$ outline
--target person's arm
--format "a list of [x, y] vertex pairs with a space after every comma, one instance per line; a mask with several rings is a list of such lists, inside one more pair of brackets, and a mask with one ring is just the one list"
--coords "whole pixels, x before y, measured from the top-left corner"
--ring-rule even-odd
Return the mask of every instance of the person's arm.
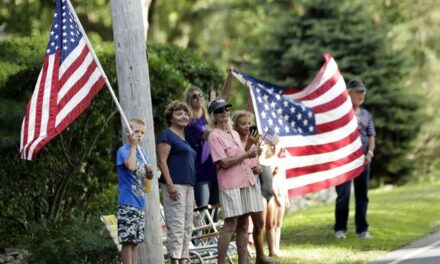
[[209, 137], [209, 135], [212, 130], [213, 129], [209, 129], [209, 127], [204, 133], [201, 138], [201, 141], [207, 141]]
[[[275, 201], [279, 207], [283, 206], [287, 208], [291, 207], [290, 206], [290, 203], [288, 195], [287, 183], [286, 172], [284, 165], [281, 163], [280, 159], [277, 159], [278, 165], [274, 170], [276, 173], [275, 177], [277, 177], [277, 179], [275, 183], [280, 196], [276, 196], [278, 200], [279, 201]], [[282, 196], [283, 200], [280, 200]], [[274, 188], [275, 190], [275, 186], [273, 186]]]
[[254, 174], [260, 174], [262, 171], [262, 169], [260, 165], [258, 163], [256, 166], [252, 167], [252, 170]]
[[242, 155], [238, 157], [228, 158], [222, 159], [216, 162], [221, 168], [226, 169], [227, 169], [236, 165], [240, 163], [246, 159], [254, 157], [257, 155], [258, 149], [257, 147], [253, 146], [247, 152]]
[[248, 90], [247, 99], [247, 110], [252, 113], [255, 114], [251, 97], [250, 90]]
[[[281, 202], [278, 195], [280, 194], [278, 192], [280, 188], [279, 183], [279, 179], [280, 175], [278, 175], [279, 168], [277, 166], [273, 168], [272, 175], [272, 182], [273, 180], [272, 187], [272, 192], [275, 203], [277, 207], [281, 207]], [[273, 158], [272, 161], [273, 163]]]
[[219, 98], [226, 99], [228, 98], [231, 92], [232, 86], [232, 73], [233, 67], [229, 66], [226, 70], [228, 74], [224, 84], [223, 89], [220, 94]]
[[279, 164], [278, 171], [278, 173], [280, 177], [281, 181], [280, 180], [281, 191], [284, 195], [284, 197], [288, 197], [287, 179], [286, 170], [285, 166], [283, 164]]
[[168, 191], [170, 197], [173, 201], [177, 201], [179, 198], [179, 194], [176, 189], [173, 183], [169, 170], [167, 163], [167, 159], [168, 159], [171, 148], [172, 147], [168, 144], [164, 143], [159, 143], [158, 146], [158, 154], [159, 166], [166, 183]]
[[367, 152], [365, 156], [365, 163], [367, 164], [371, 163], [372, 160], [374, 156], [375, 144], [375, 138], [376, 134], [373, 120], [372, 116], [367, 110], [368, 121], [368, 125], [366, 130], [368, 138], [367, 147]]
[[374, 156], [375, 144], [375, 138], [374, 136], [370, 136], [368, 139], [367, 149], [367, 153], [365, 159], [366, 163], [369, 164]]
[[125, 161], [124, 159], [124, 164], [127, 169], [132, 172], [136, 170], [137, 165], [136, 160], [136, 153], [137, 143], [137, 139], [133, 138], [136, 136], [133, 134], [130, 136], [128, 136], [128, 140], [130, 145], [130, 152], [128, 157]]
[[290, 208], [290, 204], [291, 206], [290, 201], [290, 200], [288, 195], [286, 195], [285, 198], [285, 206], [287, 209]]
[[281, 207], [282, 205], [280, 200], [278, 196], [274, 193], [273, 195], [275, 203], [277, 207]]

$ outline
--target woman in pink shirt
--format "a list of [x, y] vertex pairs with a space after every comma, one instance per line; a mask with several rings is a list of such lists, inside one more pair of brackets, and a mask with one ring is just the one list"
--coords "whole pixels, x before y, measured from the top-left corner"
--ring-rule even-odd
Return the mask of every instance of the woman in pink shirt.
[[256, 180], [249, 161], [250, 158], [256, 157], [258, 150], [251, 142], [243, 149], [239, 134], [232, 129], [230, 115], [231, 105], [223, 99], [216, 99], [210, 103], [208, 111], [211, 116], [211, 120], [213, 128], [209, 136], [208, 141], [214, 163], [217, 165], [218, 171], [217, 175], [219, 187], [219, 196], [224, 218], [224, 225], [219, 237], [218, 246], [218, 263], [223, 264], [226, 258], [228, 246], [233, 232], [236, 231], [236, 241], [239, 264], [248, 264], [247, 246], [248, 238], [247, 230], [248, 226], [248, 218], [250, 213], [262, 211], [261, 196], [257, 191]]

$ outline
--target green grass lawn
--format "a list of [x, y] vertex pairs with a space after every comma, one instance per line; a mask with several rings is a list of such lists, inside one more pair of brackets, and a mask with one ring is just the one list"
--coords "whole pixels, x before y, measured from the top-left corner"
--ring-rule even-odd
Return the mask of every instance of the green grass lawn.
[[285, 217], [281, 242], [283, 254], [279, 259], [282, 263], [293, 263], [309, 264], [324, 263], [328, 264], [365, 263], [374, 259], [381, 255], [398, 248], [434, 232], [438, 231], [440, 224], [440, 182], [436, 183], [409, 185], [402, 187], [386, 187], [370, 191], [369, 196], [370, 200], [368, 214], [369, 230], [373, 236], [373, 240], [362, 240], [356, 237], [354, 229], [354, 205], [352, 196], [350, 215], [346, 240], [335, 240], [332, 228], [334, 220], [334, 204], [318, 205], [291, 213]]

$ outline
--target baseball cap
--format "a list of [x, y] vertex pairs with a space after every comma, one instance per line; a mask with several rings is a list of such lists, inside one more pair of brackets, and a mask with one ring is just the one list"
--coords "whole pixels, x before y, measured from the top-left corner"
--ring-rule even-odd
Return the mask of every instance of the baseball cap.
[[347, 84], [347, 88], [348, 90], [357, 91], [366, 91], [366, 87], [362, 81], [360, 80], [352, 80]]
[[208, 113], [211, 114], [215, 111], [219, 109], [221, 109], [227, 107], [231, 107], [232, 105], [230, 104], [225, 100], [221, 98], [220, 98], [212, 101], [209, 105], [208, 109]]

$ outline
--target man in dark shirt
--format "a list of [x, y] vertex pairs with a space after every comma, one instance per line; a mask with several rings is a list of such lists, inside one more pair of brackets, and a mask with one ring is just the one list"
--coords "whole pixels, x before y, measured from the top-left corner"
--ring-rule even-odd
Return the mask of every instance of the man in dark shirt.
[[[371, 239], [372, 237], [368, 230], [368, 224], [366, 218], [368, 203], [368, 188], [370, 169], [370, 164], [374, 155], [375, 141], [376, 134], [372, 117], [370, 113], [365, 108], [361, 107], [364, 101], [366, 92], [366, 88], [362, 81], [355, 80], [348, 83], [347, 88], [353, 104], [353, 108], [356, 114], [363, 149], [365, 156], [365, 160], [366, 166], [364, 171], [354, 179], [355, 207], [356, 207], [355, 216], [356, 234], [361, 238], [366, 239]], [[334, 228], [336, 239], [345, 239], [346, 237], [347, 224], [349, 212], [349, 204], [351, 189], [351, 181], [348, 181], [335, 187], [337, 194], [335, 213], [335, 223]]]

